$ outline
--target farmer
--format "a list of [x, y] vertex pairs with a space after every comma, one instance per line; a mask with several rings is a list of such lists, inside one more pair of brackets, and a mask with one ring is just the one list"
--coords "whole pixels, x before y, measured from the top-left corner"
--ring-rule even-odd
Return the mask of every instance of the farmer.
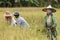
[[27, 22], [23, 17], [19, 16], [19, 12], [16, 11], [14, 14], [15, 17], [17, 21], [16, 23], [18, 26], [25, 27], [30, 27], [30, 26]]
[[[53, 8], [52, 7], [50, 4], [48, 7], [43, 9], [43, 11], [47, 13], [47, 15], [45, 17], [45, 27], [47, 30], [47, 31], [51, 30], [51, 35], [54, 36], [50, 39], [53, 40], [53, 37], [55, 40], [57, 35], [56, 26], [57, 26], [56, 19], [53, 15], [54, 11], [55, 12], [57, 11]], [[46, 36], [49, 37], [49, 35]]]
[[12, 26], [15, 25], [17, 24], [15, 24], [16, 22], [14, 18], [10, 12], [8, 11], [6, 11], [5, 15], [4, 13], [5, 21], [8, 23], [6, 24], [11, 24]]
[[6, 11], [5, 15], [4, 13], [5, 19], [7, 22], [8, 24], [8, 22], [11, 23], [12, 16], [10, 12], [8, 11]]

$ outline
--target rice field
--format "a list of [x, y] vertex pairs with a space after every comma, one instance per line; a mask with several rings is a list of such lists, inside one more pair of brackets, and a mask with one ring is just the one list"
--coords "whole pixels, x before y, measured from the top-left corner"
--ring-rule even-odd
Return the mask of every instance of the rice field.
[[[0, 40], [48, 40], [44, 32], [43, 33], [44, 25], [44, 17], [46, 14], [46, 13], [42, 11], [42, 8], [38, 8], [34, 7], [30, 8], [32, 7], [27, 8], [26, 6], [26, 8], [22, 7], [23, 8], [0, 8]], [[25, 27], [27, 28], [23, 28], [16, 26], [17, 27], [13, 26], [13, 27], [6, 23], [4, 19], [4, 14], [6, 11], [10, 11], [12, 14], [16, 11], [19, 11], [20, 12], [20, 16], [24, 17], [25, 21], [26, 19], [27, 21], [30, 25], [30, 28]], [[57, 35], [58, 40], [60, 40], [60, 9], [56, 9], [57, 11], [58, 12], [54, 13], [54, 16], [56, 16], [57, 22], [57, 27], [58, 37]], [[13, 17], [14, 17], [14, 16], [13, 15]], [[38, 32], [38, 30], [39, 30], [39, 31]]]

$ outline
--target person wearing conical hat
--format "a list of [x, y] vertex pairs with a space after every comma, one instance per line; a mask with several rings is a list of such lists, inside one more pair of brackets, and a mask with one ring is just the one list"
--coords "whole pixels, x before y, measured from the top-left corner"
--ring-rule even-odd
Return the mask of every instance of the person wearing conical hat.
[[46, 12], [47, 14], [45, 17], [45, 28], [46, 28], [48, 32], [47, 33], [47, 37], [49, 37], [49, 33], [48, 33], [50, 29], [51, 31], [51, 32], [52, 36], [54, 36], [50, 38], [52, 39], [50, 40], [53, 40], [53, 38], [54, 37], [56, 40], [57, 33], [56, 28], [57, 24], [56, 19], [53, 15], [53, 13], [57, 12], [56, 11], [50, 4], [48, 7], [43, 9], [42, 11]]

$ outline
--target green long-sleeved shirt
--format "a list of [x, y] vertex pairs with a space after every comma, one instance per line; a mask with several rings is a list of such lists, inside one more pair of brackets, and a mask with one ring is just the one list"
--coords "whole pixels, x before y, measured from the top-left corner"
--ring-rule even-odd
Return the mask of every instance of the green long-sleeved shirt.
[[[56, 17], [55, 17], [52, 15], [51, 14], [52, 26], [54, 27], [58, 26], [57, 25]], [[45, 18], [45, 25], [47, 25], [47, 19], [48, 15], [46, 15]]]

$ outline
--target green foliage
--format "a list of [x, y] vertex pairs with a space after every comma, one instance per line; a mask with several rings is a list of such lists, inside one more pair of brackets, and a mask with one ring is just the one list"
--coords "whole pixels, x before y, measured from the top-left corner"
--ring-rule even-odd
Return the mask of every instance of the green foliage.
[[60, 5], [53, 5], [55, 6], [53, 7], [60, 8]]
[[1, 7], [5, 4], [6, 6], [6, 4], [10, 6], [12, 6], [11, 2], [7, 1], [9, 2], [0, 1], [0, 7]]
[[37, 6], [39, 6], [39, 1], [35, 0], [34, 0], [34, 4]]
[[12, 5], [11, 2], [7, 1], [9, 2], [6, 2], [7, 4], [11, 6]]
[[20, 2], [20, 0], [15, 0], [15, 4], [16, 3]]
[[4, 3], [2, 2], [4, 1], [0, 1], [0, 4]]
[[[23, 2], [29, 2], [31, 3], [29, 4], [34, 4], [35, 6], [39, 6], [39, 1], [37, 0], [23, 0]], [[25, 3], [27, 4], [29, 3]]]
[[42, 3], [44, 4], [44, 8], [45, 7], [47, 6], [47, 2]]
[[[14, 6], [14, 4], [16, 3], [18, 4], [16, 5], [21, 4], [22, 7], [30, 7], [28, 6], [33, 7], [33, 6], [36, 7], [42, 6], [39, 4], [41, 4], [41, 0], [17, 0], [13, 1], [16, 2], [14, 3], [13, 3], [9, 1], [5, 2], [1, 0], [0, 1], [0, 6], [4, 5], [5, 4], [9, 5], [10, 7], [11, 5]], [[60, 8], [60, 1], [58, 0], [51, 0], [51, 4], [53, 7]], [[47, 0], [42, 0], [43, 3], [42, 4], [43, 7], [45, 7], [49, 4]], [[21, 2], [21, 3], [18, 2], [22, 1]]]

